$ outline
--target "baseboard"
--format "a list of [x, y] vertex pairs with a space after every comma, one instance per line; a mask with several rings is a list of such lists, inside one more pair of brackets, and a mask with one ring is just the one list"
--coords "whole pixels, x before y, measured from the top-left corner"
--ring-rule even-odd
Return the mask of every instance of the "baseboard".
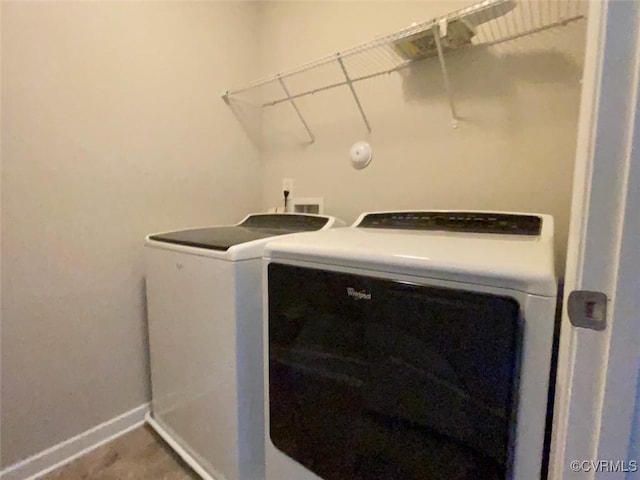
[[7, 467], [0, 472], [0, 479], [5, 480], [34, 480], [60, 467], [127, 432], [144, 424], [146, 415], [149, 410], [148, 402], [105, 422], [17, 463]]
[[218, 471], [214, 477], [208, 473], [195, 457], [193, 457], [174, 437], [171, 432], [154, 418], [151, 412], [148, 412], [145, 418], [147, 423], [173, 450], [202, 480], [224, 480], [224, 478]]

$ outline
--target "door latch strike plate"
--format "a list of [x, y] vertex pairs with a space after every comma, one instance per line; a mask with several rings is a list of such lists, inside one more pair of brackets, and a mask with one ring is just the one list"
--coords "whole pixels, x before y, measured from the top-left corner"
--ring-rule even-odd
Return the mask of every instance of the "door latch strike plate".
[[576, 327], [591, 329], [598, 331], [602, 331], [606, 329], [607, 297], [603, 292], [587, 291], [572, 291], [569, 296], [568, 301], [568, 314], [571, 324]]

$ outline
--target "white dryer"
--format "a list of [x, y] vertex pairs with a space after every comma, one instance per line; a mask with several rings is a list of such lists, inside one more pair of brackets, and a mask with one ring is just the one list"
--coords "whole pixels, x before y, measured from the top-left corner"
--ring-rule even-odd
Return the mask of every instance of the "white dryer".
[[145, 242], [146, 278], [152, 395], [152, 413], [147, 418], [150, 425], [205, 479], [226, 480], [264, 480], [262, 328], [262, 257], [264, 244], [273, 237], [298, 232], [344, 226], [344, 222], [328, 216], [297, 214], [252, 214], [236, 225], [220, 226], [149, 235]]
[[486, 212], [413, 211], [363, 214], [351, 228], [300, 234], [273, 240], [265, 248], [265, 432], [267, 480], [487, 480], [506, 479], [529, 480], [540, 478], [556, 300], [553, 246], [553, 221], [551, 216]]

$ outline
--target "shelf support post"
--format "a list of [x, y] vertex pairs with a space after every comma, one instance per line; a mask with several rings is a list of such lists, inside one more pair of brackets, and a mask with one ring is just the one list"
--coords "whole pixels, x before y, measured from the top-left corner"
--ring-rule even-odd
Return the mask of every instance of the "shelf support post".
[[339, 64], [343, 72], [346, 82], [350, 89], [358, 108], [367, 129], [370, 134], [372, 132], [370, 125], [356, 92], [351, 79], [349, 76], [340, 53], [337, 53], [336, 56]]
[[287, 98], [290, 102], [306, 130], [310, 138], [310, 143], [315, 143], [315, 137], [312, 132], [297, 106], [288, 89], [286, 85], [280, 75], [278, 75], [277, 78], [283, 89]]
[[453, 128], [457, 128], [458, 124], [458, 118], [455, 107], [452, 90], [449, 78], [445, 60], [441, 41], [440, 30], [442, 26], [446, 29], [446, 19], [443, 25], [435, 25], [433, 28], [433, 33], [439, 59], [445, 89], [447, 94], [452, 116], [452, 122]]

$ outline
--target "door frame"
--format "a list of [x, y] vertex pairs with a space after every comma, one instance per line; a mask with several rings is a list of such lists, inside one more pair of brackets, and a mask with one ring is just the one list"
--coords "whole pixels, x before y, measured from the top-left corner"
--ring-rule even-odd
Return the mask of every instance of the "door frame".
[[[640, 8], [636, 2], [624, 0], [602, 0], [590, 3], [587, 32], [587, 41], [578, 134], [561, 329], [549, 480], [590, 479], [624, 479], [626, 472], [597, 472], [589, 463], [577, 473], [571, 469], [571, 461], [627, 461], [636, 397], [636, 386], [640, 356], [640, 300], [640, 254], [632, 252], [640, 243], [640, 220], [636, 209], [640, 202], [640, 59], [640, 39], [638, 32]], [[566, 309], [568, 294], [574, 290], [592, 290], [607, 293], [608, 327], [602, 332], [572, 327]]]

